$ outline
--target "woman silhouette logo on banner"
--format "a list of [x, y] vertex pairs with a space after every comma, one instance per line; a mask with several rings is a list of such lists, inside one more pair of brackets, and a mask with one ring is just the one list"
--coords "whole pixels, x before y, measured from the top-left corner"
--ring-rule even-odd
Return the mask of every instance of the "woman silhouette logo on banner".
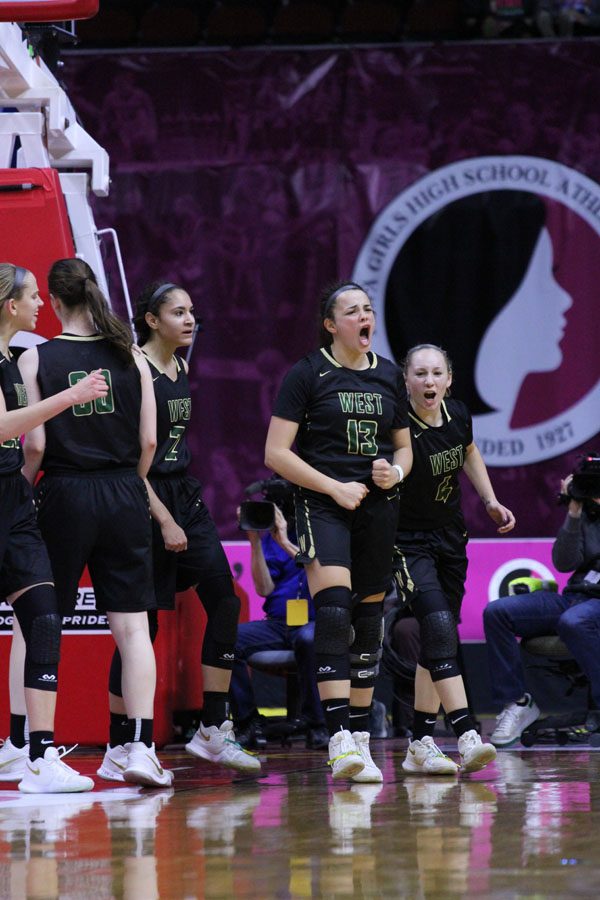
[[600, 274], [600, 219], [594, 215], [594, 196], [600, 197], [600, 188], [590, 180], [550, 161], [528, 157], [493, 157], [462, 161], [430, 174], [397, 197], [378, 217], [358, 257], [353, 276], [369, 286], [379, 316], [378, 351], [401, 361], [406, 348], [426, 339], [446, 347], [458, 373], [456, 394], [472, 409], [477, 440], [488, 465], [504, 466], [524, 464], [558, 456], [597, 434], [600, 404], [600, 363], [597, 351], [596, 288]]

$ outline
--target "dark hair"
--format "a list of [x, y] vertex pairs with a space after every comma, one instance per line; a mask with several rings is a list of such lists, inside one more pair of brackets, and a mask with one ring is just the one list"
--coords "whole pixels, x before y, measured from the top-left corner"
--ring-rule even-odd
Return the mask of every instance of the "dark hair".
[[176, 290], [185, 290], [176, 284], [166, 281], [155, 281], [143, 288], [136, 300], [133, 321], [139, 345], [143, 346], [150, 338], [151, 330], [145, 318], [146, 314], [158, 315], [161, 306], [168, 300], [171, 293]]
[[407, 347], [416, 344], [425, 333], [434, 341], [447, 347], [461, 374], [460, 396], [475, 416], [490, 410], [475, 390], [474, 367], [479, 345], [491, 321], [510, 300], [522, 282], [546, 219], [546, 207], [541, 197], [526, 191], [494, 190], [468, 196], [452, 202], [421, 223], [410, 236], [399, 252], [388, 277], [385, 301], [385, 326], [393, 358], [401, 360]]
[[97, 331], [111, 343], [120, 359], [129, 364], [133, 364], [132, 346], [133, 340], [129, 327], [111, 311], [105, 298], [98, 286], [94, 272], [84, 260], [73, 258], [55, 260], [48, 275], [48, 284], [50, 293], [57, 297], [66, 308], [71, 310], [81, 306], [89, 310]]
[[12, 298], [17, 300], [20, 299], [24, 288], [24, 282], [29, 270], [11, 263], [0, 263], [0, 309], [5, 301]]
[[342, 279], [330, 284], [324, 288], [319, 297], [319, 346], [326, 347], [332, 345], [333, 337], [330, 332], [325, 329], [324, 324], [325, 319], [332, 318], [336, 307], [337, 298], [347, 290], [359, 290], [369, 296], [365, 288], [358, 284], [346, 279]]

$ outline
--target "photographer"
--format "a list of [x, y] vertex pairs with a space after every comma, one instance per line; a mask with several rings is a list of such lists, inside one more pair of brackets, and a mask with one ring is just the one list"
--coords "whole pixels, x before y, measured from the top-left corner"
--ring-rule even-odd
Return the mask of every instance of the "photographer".
[[[314, 608], [310, 597], [304, 568], [295, 562], [299, 552], [293, 527], [293, 498], [291, 486], [284, 479], [274, 478], [250, 486], [247, 493], [254, 487], [262, 488], [266, 502], [246, 502], [238, 512], [239, 525], [246, 531], [251, 547], [251, 572], [256, 593], [265, 598], [263, 606], [266, 619], [239, 624], [230, 693], [236, 721], [236, 736], [242, 745], [253, 746], [261, 733], [261, 726], [246, 660], [255, 652], [267, 650], [293, 650], [296, 657], [302, 707], [302, 719], [306, 722], [308, 746], [319, 749], [328, 746], [329, 737], [325, 726], [315, 678], [314, 635]], [[288, 624], [288, 604], [290, 600], [306, 604], [304, 625]]]
[[583, 459], [576, 472], [561, 482], [560, 500], [568, 505], [566, 519], [558, 534], [552, 550], [553, 563], [559, 572], [574, 571], [561, 594], [544, 590], [501, 598], [490, 603], [484, 611], [484, 626], [494, 700], [503, 705], [490, 741], [498, 747], [506, 747], [516, 742], [523, 731], [539, 717], [540, 711], [530, 694], [526, 692], [523, 666], [516, 637], [529, 638], [557, 632], [589, 680], [594, 701], [600, 706], [600, 602], [587, 602], [600, 600], [600, 456], [588, 455]]

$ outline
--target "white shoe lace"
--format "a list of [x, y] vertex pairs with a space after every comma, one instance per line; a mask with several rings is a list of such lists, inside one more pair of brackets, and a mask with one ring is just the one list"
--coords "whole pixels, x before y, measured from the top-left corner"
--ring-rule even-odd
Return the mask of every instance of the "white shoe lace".
[[61, 769], [66, 775], [71, 776], [74, 774], [79, 775], [80, 773], [62, 761], [65, 756], [69, 754], [79, 746], [77, 743], [68, 749], [64, 745], [54, 748], [57, 750], [58, 756], [54, 761], [55, 765]]
[[427, 751], [426, 756], [430, 758], [440, 757], [447, 758], [443, 752], [432, 739], [430, 742], [422, 742], [423, 746], [425, 746]]
[[497, 723], [493, 733], [497, 736], [502, 736], [510, 734], [511, 729], [516, 723], [518, 715], [518, 710], [512, 705], [507, 707], [498, 715], [496, 721]]

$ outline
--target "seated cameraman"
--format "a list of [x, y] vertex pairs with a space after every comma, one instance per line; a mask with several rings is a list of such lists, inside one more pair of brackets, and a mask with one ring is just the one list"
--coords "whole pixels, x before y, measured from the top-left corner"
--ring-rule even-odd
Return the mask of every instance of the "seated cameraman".
[[493, 696], [504, 707], [498, 718], [490, 741], [497, 747], [509, 746], [517, 741], [523, 731], [539, 717], [540, 711], [530, 694], [526, 692], [523, 666], [516, 637], [529, 638], [557, 632], [589, 680], [594, 702], [600, 707], [600, 601], [600, 536], [600, 457], [591, 455], [584, 458], [577, 471], [561, 482], [561, 500], [568, 505], [567, 515], [553, 546], [552, 559], [557, 570], [563, 572], [574, 571], [561, 594], [545, 590], [501, 598], [490, 603], [484, 611], [484, 626]]
[[[266, 619], [239, 624], [230, 692], [236, 725], [237, 740], [244, 746], [252, 746], [262, 731], [246, 659], [255, 652], [269, 650], [293, 650], [296, 657], [298, 681], [302, 703], [302, 717], [307, 733], [307, 744], [314, 748], [327, 748], [329, 740], [315, 678], [316, 666], [314, 654], [314, 608], [309, 594], [304, 567], [297, 565], [296, 559], [299, 549], [294, 543], [295, 537], [293, 522], [293, 495], [289, 484], [278, 477], [260, 483], [266, 500], [273, 505], [274, 521], [270, 529], [262, 532], [251, 528], [238, 509], [238, 520], [247, 533], [251, 548], [251, 572], [256, 593], [265, 598], [263, 606]], [[287, 601], [303, 598], [307, 604], [306, 625], [287, 625]]]

